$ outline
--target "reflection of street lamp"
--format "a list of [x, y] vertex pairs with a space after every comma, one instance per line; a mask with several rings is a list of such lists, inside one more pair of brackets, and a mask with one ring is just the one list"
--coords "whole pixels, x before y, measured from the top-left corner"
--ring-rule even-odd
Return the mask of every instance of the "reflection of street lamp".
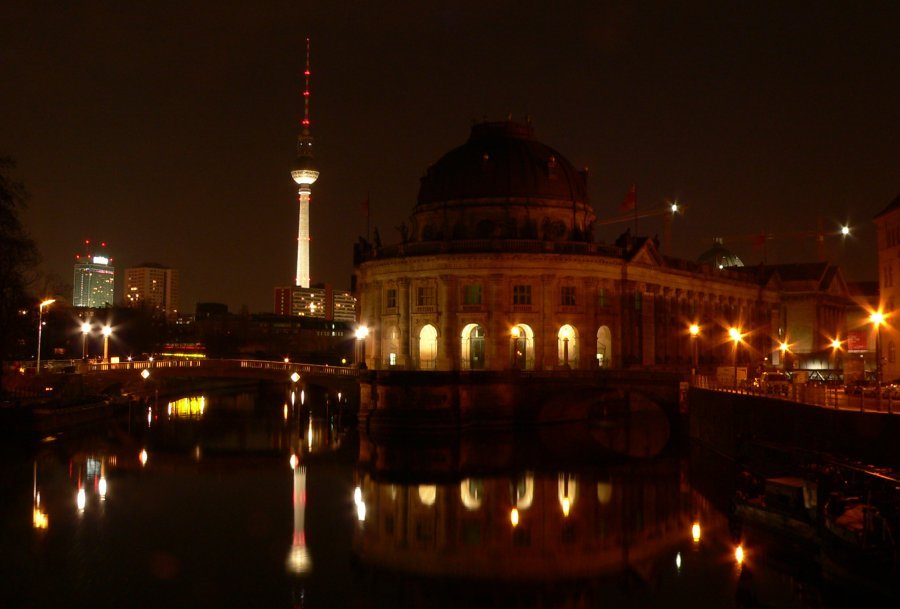
[[365, 341], [369, 333], [368, 327], [363, 325], [358, 327], [355, 333], [357, 340], [357, 356], [356, 358], [359, 368], [364, 369], [366, 368], [365, 355]]
[[46, 307], [55, 302], [55, 299], [47, 299], [39, 304], [39, 312], [38, 335], [36, 370], [36, 374], [40, 374], [41, 360], [42, 323], [42, 316], [43, 308]]
[[85, 321], [81, 325], [81, 329], [83, 336], [83, 349], [82, 358], [83, 360], [87, 359], [87, 355], [86, 346], [87, 337], [91, 330], [91, 324]]
[[109, 337], [112, 331], [111, 327], [107, 324], [102, 328], [101, 332], [104, 338], [104, 351], [103, 358], [105, 363], [109, 363], [108, 354], [108, 345]]
[[741, 340], [741, 334], [740, 330], [734, 327], [730, 327], [728, 330], [729, 337], [733, 342], [733, 357], [734, 379], [734, 388], [737, 389], [737, 356], [738, 346]]
[[694, 323], [689, 326], [689, 330], [692, 354], [692, 379], [695, 377], [698, 366], [698, 350], [697, 341], [699, 334], [700, 328], [698, 324]]

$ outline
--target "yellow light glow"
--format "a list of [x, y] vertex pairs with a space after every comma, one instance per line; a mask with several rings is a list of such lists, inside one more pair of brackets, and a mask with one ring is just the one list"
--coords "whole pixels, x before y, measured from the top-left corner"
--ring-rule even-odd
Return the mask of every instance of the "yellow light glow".
[[676, 561], [675, 559], [676, 567], [679, 571], [680, 570], [682, 565], [682, 559], [681, 554], [679, 551], [676, 555]]
[[783, 354], [789, 350], [789, 346], [787, 342], [782, 342], [779, 344], [779, 348]]
[[297, 383], [300, 378], [300, 375], [295, 371], [291, 374], [290, 378], [293, 383]]
[[358, 485], [354, 490], [354, 503], [360, 503], [362, 500], [362, 494], [361, 489]]
[[148, 461], [148, 454], [146, 450], [147, 449], [142, 449], [140, 453], [139, 454], [139, 460], [142, 466], [146, 466], [146, 465]]
[[842, 226], [841, 229], [841, 233], [843, 236], [847, 236], [850, 234], [850, 230], [849, 226]]
[[419, 485], [418, 490], [419, 498], [423, 505], [429, 506], [433, 505], [436, 499], [436, 493], [437, 489], [435, 485]]
[[296, 454], [292, 454], [289, 461], [291, 469], [295, 470], [297, 466], [299, 461], [297, 456]]
[[283, 417], [286, 421], [288, 418], [288, 405], [285, 403], [283, 407]]
[[359, 522], [364, 522], [366, 517], [366, 504], [361, 501], [356, 504], [357, 512], [357, 517]]
[[738, 565], [742, 565], [745, 557], [744, 550], [741, 544], [736, 547], [734, 554], [735, 558]]
[[832, 349], [839, 349], [841, 346], [841, 341], [839, 339], [835, 339], [830, 342]]
[[741, 334], [740, 330], [734, 327], [728, 328], [728, 333], [731, 340], [738, 343], [741, 339]]
[[510, 521], [512, 526], [514, 527], [518, 526], [519, 522], [519, 512], [517, 508], [512, 508], [510, 514]]
[[33, 510], [33, 524], [34, 528], [39, 529], [47, 529], [49, 523], [47, 514], [40, 509], [40, 507], [35, 506]]
[[568, 517], [570, 512], [571, 504], [570, 498], [566, 497], [561, 500], [561, 506], [564, 517]]
[[701, 537], [701, 527], [699, 522], [694, 522], [691, 528], [691, 532], [692, 538], [695, 543], [700, 541]]
[[884, 314], [880, 311], [875, 311], [870, 314], [869, 318], [870, 322], [874, 324], [877, 327], [884, 323]]
[[107, 481], [105, 477], [100, 477], [98, 484], [98, 492], [101, 500], [105, 500], [107, 492]]
[[361, 326], [356, 329], [355, 335], [357, 339], [364, 339], [368, 336], [369, 332], [369, 328], [365, 326]]
[[168, 403], [168, 409], [169, 415], [178, 418], [195, 418], [203, 415], [205, 410], [205, 396], [192, 396], [179, 399]]
[[149, 378], [150, 374], [151, 374], [149, 370], [145, 368], [140, 374], [141, 377], [145, 380]]
[[80, 512], [85, 510], [86, 502], [86, 493], [84, 488], [79, 488], [77, 492], [76, 498], [76, 502], [77, 508]]
[[516, 326], [512, 328], [511, 333], [512, 337], [515, 338], [519, 338], [520, 336], [520, 327]]
[[672, 213], [676, 213], [678, 210], [678, 206], [677, 202], [675, 202], [671, 204], [671, 209]]
[[111, 327], [108, 325], [104, 325], [101, 331], [101, 332], [103, 336], [107, 337], [111, 335], [112, 331]]
[[698, 324], [691, 324], [689, 327], [689, 332], [691, 336], [697, 336], [699, 333], [700, 329]]
[[87, 334], [90, 333], [91, 327], [91, 325], [87, 322], [83, 322], [81, 325], [81, 330], [83, 334]]
[[40, 303], [39, 308], [42, 309], [46, 307], [55, 302], [55, 299], [46, 299]]

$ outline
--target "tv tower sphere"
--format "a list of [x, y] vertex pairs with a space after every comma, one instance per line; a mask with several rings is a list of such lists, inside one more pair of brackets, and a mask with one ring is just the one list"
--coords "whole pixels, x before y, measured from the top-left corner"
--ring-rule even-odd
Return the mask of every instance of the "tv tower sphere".
[[291, 173], [293, 180], [299, 185], [311, 185], [316, 181], [319, 175], [314, 159], [310, 156], [298, 154], [293, 166]]

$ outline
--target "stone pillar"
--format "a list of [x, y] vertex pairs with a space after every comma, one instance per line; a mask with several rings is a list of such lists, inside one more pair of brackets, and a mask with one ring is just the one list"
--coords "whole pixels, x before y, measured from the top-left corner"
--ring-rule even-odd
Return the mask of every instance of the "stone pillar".
[[486, 331], [485, 350], [485, 369], [494, 370], [502, 370], [510, 367], [507, 356], [509, 339], [507, 315], [511, 305], [507, 305], [504, 287], [504, 278], [502, 274], [491, 274], [488, 278], [487, 284], [488, 322]]
[[643, 292], [641, 300], [642, 300], [641, 323], [643, 328], [642, 355], [641, 363], [645, 366], [651, 366], [655, 364], [656, 353], [655, 304], [654, 294], [647, 292]]
[[599, 281], [591, 276], [583, 281], [583, 290], [585, 302], [585, 313], [584, 318], [590, 326], [579, 330], [579, 348], [580, 358], [579, 367], [585, 369], [594, 369], [598, 368], [597, 351], [597, 333], [600, 326], [598, 316], [599, 293], [598, 289]]
[[437, 361], [436, 366], [438, 370], [460, 370], [460, 334], [461, 330], [458, 326], [458, 320], [457, 316], [459, 287], [457, 277], [450, 275], [441, 275], [438, 291], [438, 317], [440, 334], [438, 341]]
[[400, 334], [398, 347], [399, 351], [397, 358], [397, 367], [402, 368], [410, 368], [410, 360], [410, 301], [412, 297], [410, 292], [411, 288], [409, 279], [403, 278], [398, 280], [398, 299], [399, 325], [398, 329]]
[[362, 294], [371, 294], [372, 298], [366, 303], [365, 310], [361, 311], [360, 324], [366, 325], [369, 329], [369, 334], [366, 340], [365, 355], [367, 367], [371, 369], [381, 369], [382, 351], [383, 327], [381, 315], [381, 310], [383, 298], [383, 282], [376, 282], [360, 289]]
[[559, 363], [558, 344], [558, 335], [559, 327], [556, 322], [556, 313], [558, 309], [553, 295], [557, 293], [558, 288], [555, 275], [545, 274], [540, 276], [541, 284], [538, 295], [541, 314], [541, 328], [536, 333], [536, 340], [535, 351], [536, 355], [535, 370], [549, 370], [556, 369]]

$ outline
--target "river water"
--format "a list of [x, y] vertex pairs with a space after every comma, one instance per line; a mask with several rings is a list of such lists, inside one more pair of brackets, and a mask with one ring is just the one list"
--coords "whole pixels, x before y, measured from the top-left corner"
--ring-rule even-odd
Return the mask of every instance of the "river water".
[[[0, 607], [666, 607], [835, 607], [856, 605], [869, 588], [829, 573], [819, 552], [734, 519], [731, 507], [736, 478], [733, 463], [690, 445], [671, 430], [663, 414], [650, 408], [590, 425], [559, 426], [521, 432], [422, 436], [402, 441], [375, 441], [344, 423], [337, 396], [312, 404], [303, 395], [273, 392], [193, 396], [134, 407], [129, 416], [97, 427], [42, 439], [33, 446], [5, 450], [0, 471]], [[882, 597], [866, 597], [867, 606], [879, 606]]]

